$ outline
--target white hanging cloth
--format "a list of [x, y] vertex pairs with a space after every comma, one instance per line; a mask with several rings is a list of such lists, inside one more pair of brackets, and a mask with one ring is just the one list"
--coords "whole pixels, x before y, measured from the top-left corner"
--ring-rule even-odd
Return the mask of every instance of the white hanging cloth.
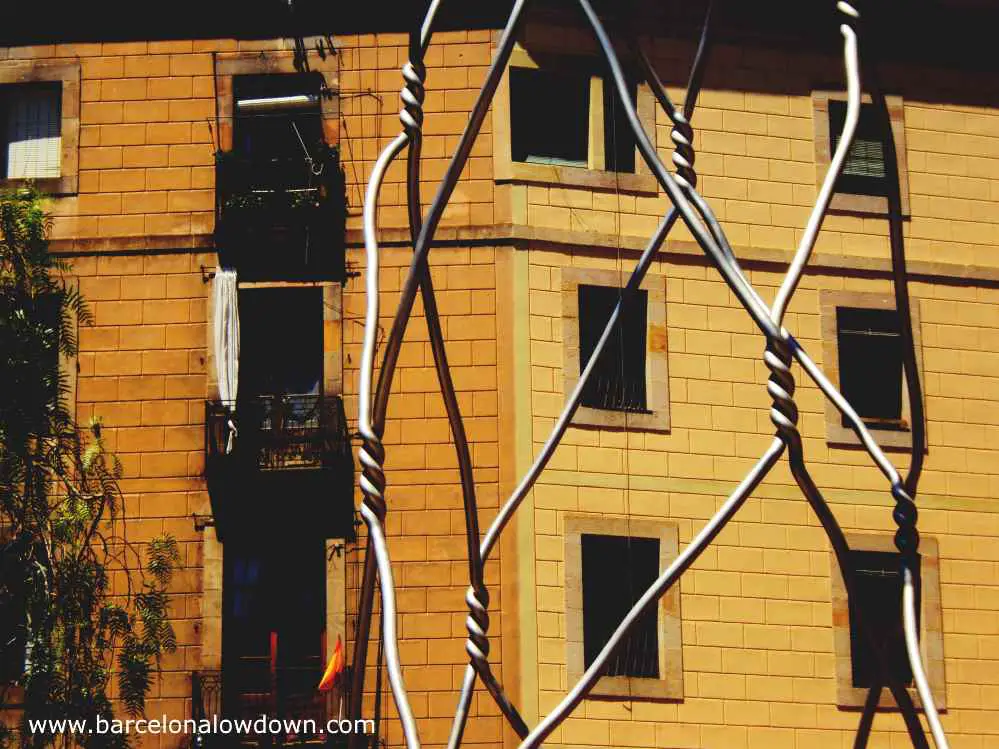
[[217, 268], [214, 278], [213, 291], [214, 350], [216, 367], [216, 376], [220, 398], [229, 415], [228, 424], [229, 432], [226, 444], [226, 454], [231, 453], [237, 429], [232, 417], [234, 409], [238, 385], [238, 372], [240, 337], [238, 305], [237, 275], [236, 270]]

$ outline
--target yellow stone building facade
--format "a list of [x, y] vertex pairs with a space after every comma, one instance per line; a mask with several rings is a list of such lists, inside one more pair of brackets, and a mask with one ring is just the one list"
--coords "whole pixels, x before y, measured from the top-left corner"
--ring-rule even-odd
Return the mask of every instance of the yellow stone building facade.
[[[226, 550], [206, 481], [206, 401], [220, 397], [210, 316], [216, 254], [216, 150], [233, 150], [239, 78], [295, 72], [293, 40], [222, 39], [35, 44], [0, 49], [0, 93], [44, 83], [61, 91], [59, 173], [50, 178], [53, 248], [65, 254], [96, 319], [81, 330], [74, 396], [79, 419], [99, 416], [124, 467], [129, 537], [138, 542], [168, 531], [182, 544], [183, 567], [175, 582], [172, 614], [180, 648], [164, 662], [147, 713], [191, 717], [196, 674], [227, 670], [225, 613], [244, 579], [225, 563]], [[495, 670], [530, 725], [549, 712], [573, 682], [586, 658], [586, 536], [656, 539], [660, 563], [686, 545], [772, 440], [762, 338], [686, 231], [677, 225], [646, 276], [639, 406], [583, 408], [487, 567]], [[441, 226], [430, 260], [448, 352], [470, 439], [484, 527], [543, 444], [577, 375], [589, 324], [580, 289], [620, 285], [669, 205], [645, 166], [619, 148], [601, 74], [584, 75], [586, 129], [575, 135], [582, 158], [538, 158], [519, 130], [518, 91], [536, 70], [596, 70], [597, 49], [578, 21], [539, 13], [528, 22]], [[943, 69], [928, 60], [887, 67], [895, 143], [900, 149], [907, 251], [927, 420], [926, 464], [918, 496], [924, 556], [923, 640], [934, 690], [954, 747], [988, 748], [999, 732], [999, 471], [996, 467], [999, 409], [999, 114], [987, 93], [996, 79], [976, 71]], [[608, 679], [548, 741], [561, 747], [838, 747], [851, 745], [859, 715], [851, 665], [849, 608], [825, 536], [782, 462], [666, 599], [656, 621], [658, 677]], [[718, 41], [694, 118], [697, 181], [758, 290], [771, 299], [805, 226], [829, 152], [829, 114], [842, 97], [842, 66], [834, 52]], [[419, 303], [400, 357], [386, 430], [390, 549], [397, 571], [401, 649], [410, 694], [426, 746], [445, 745], [465, 663], [465, 529], [456, 461]], [[371, 30], [332, 36], [335, 55], [306, 40], [308, 68], [322, 76], [321, 124], [325, 143], [339, 148], [347, 195], [345, 274], [306, 281], [264, 274], [242, 283], [261, 291], [304, 285], [322, 299], [320, 395], [343, 398], [348, 432], [356, 431], [356, 397], [365, 300], [360, 215], [364, 185], [380, 149], [396, 134], [407, 35]], [[892, 311], [887, 221], [877, 197], [843, 194], [828, 218], [785, 324], [834, 379], [847, 374], [841, 309]], [[857, 548], [883, 552], [894, 528], [886, 482], [797, 369], [804, 450], [815, 478]], [[489, 64], [499, 32], [486, 28], [440, 32], [429, 47], [423, 171], [425, 203], [442, 177]], [[364, 535], [347, 520], [321, 538], [322, 660], [339, 636], [351, 650]], [[410, 261], [402, 164], [391, 170], [382, 193], [382, 327], [386, 332]], [[252, 515], [273, 534], [249, 534], [240, 547], [293, 548], [318, 509], [295, 505], [274, 486], [268, 497], [227, 496], [229, 516]], [[641, 41], [677, 99], [694, 44], [662, 34]], [[467, 745], [517, 745], [487, 694], [479, 693], [466, 734]], [[669, 121], [642, 83], [634, 88], [639, 113], [664, 162], [673, 155]], [[898, 419], [876, 432], [901, 468], [907, 461], [906, 398]], [[906, 746], [902, 720], [887, 708], [876, 719], [872, 746]], [[283, 337], [280, 313], [268, 323], [267, 305], [242, 331], [244, 341]], [[349, 510], [360, 500], [338, 481], [319, 488], [323, 501]], [[389, 747], [404, 745], [385, 686], [383, 735]], [[371, 647], [365, 715], [374, 712], [376, 638]], [[179, 747], [189, 737], [159, 736], [146, 743]]]

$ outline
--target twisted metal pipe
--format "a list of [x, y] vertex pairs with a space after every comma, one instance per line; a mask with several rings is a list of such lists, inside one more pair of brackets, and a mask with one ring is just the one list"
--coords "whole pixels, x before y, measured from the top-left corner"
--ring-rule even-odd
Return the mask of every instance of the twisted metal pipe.
[[[399, 665], [398, 648], [394, 627], [396, 613], [394, 587], [391, 575], [382, 574], [383, 568], [390, 567], [388, 550], [384, 535], [385, 500], [384, 449], [381, 440], [391, 383], [417, 286], [427, 287], [420, 283], [429, 273], [426, 269], [426, 251], [480, 128], [513, 46], [515, 31], [527, 0], [517, 0], [471, 118], [425, 223], [420, 226], [416, 245], [422, 244], [424, 251], [414, 256], [403, 294], [407, 303], [399, 306], [386, 347], [372, 419], [372, 386], [379, 301], [378, 296], [377, 202], [385, 171], [419, 128], [422, 112], [417, 113], [422, 87], [417, 67], [413, 64], [403, 71], [408, 81], [402, 97], [406, 107], [401, 114], [405, 130], [389, 144], [379, 157], [370, 177], [364, 205], [364, 231], [367, 265], [366, 290], [366, 319], [359, 392], [359, 430], [363, 439], [358, 458], [363, 467], [360, 483], [364, 496], [362, 515], [370, 532], [363, 584], [361, 611], [370, 620], [375, 566], [379, 572], [383, 617], [392, 618], [392, 627], [385, 630], [387, 641], [385, 648], [389, 679], [409, 749], [419, 749], [419, 739]], [[434, 0], [421, 29], [420, 52], [429, 44], [433, 18], [441, 2]], [[355, 694], [359, 706], [363, 685], [364, 652], [357, 646], [354, 661], [361, 665], [354, 672]], [[486, 663], [478, 672], [501, 695]], [[414, 174], [412, 158], [408, 177], [410, 185]], [[366, 627], [363, 647], [366, 652], [367, 631]], [[482, 640], [476, 643], [480, 654]]]
[[[614, 74], [618, 86], [619, 94], [623, 102], [626, 103], [627, 99], [619, 66], [616, 66], [616, 61], [613, 51], [601, 29], [599, 20], [593, 12], [585, 0], [581, 0], [581, 5], [596, 33], [603, 49], [608, 62]], [[814, 486], [807, 478], [807, 470], [804, 470], [804, 466], [803, 461], [791, 461], [794, 463], [799, 463], [798, 470], [795, 471], [796, 477], [804, 490], [810, 488], [814, 491], [810, 493], [806, 491], [806, 495], [813, 504], [819, 511], [823, 508], [827, 510], [824, 502]], [[817, 229], [811, 233], [813, 234], [810, 242], [803, 244], [804, 251], [799, 253], [798, 264], [799, 268], [792, 267], [791, 271], [788, 275], [792, 280], [792, 285], [796, 284], [804, 265], [811, 250], [811, 246], [814, 242], [814, 235]], [[629, 118], [632, 122], [632, 127], [639, 139], [639, 146], [654, 172], [656, 170], [652, 159], [645, 153], [645, 149], [642, 149], [642, 141], [640, 129], [637, 125], [637, 118], [634, 112], [629, 111]], [[780, 332], [781, 340], [787, 336], [786, 332], [779, 328], [779, 317], [783, 316], [783, 311], [786, 300], [782, 302], [779, 296], [777, 305], [775, 305], [775, 315], [778, 319], [774, 320], [775, 325]], [[724, 274], [724, 269], [720, 268], [730, 285], [747, 308], [750, 306], [747, 302], [746, 295], [738, 295], [738, 289], [733, 287], [732, 278], [733, 273]], [[855, 51], [855, 38], [851, 38], [849, 26], [844, 25], [844, 35], [848, 49], [852, 46]], [[852, 11], [855, 13], [851, 7], [844, 3], [839, 3], [840, 10], [848, 14]], [[777, 345], [778, 337], [767, 334], [770, 341], [770, 346], [773, 347]], [[827, 181], [831, 192], [831, 186], [837, 176], [834, 173]], [[830, 536], [833, 541], [833, 535], [831, 529], [827, 528], [827, 532]], [[841, 562], [845, 561], [843, 555], [837, 555]], [[899, 703], [903, 705], [904, 699], [899, 699]], [[785, 347], [785, 356], [790, 356]], [[765, 332], [767, 332], [766, 327], [761, 325]], [[787, 414], [788, 413], [782, 413], [786, 420]], [[804, 260], [800, 259], [800, 255], [804, 255]], [[897, 490], [892, 492], [898, 496]], [[608, 645], [613, 647], [613, 641]], [[850, 146], [848, 141], [845, 148]], [[704, 237], [698, 237], [700, 241]], [[845, 149], [842, 154], [845, 156]], [[789, 435], [785, 435], [786, 440]], [[798, 439], [800, 445], [800, 436]], [[839, 161], [842, 162], [842, 157]], [[784, 295], [789, 297], [789, 294]], [[905, 697], [908, 697], [906, 692]], [[896, 516], [898, 519], [898, 512]]]
[[[625, 103], [625, 110], [639, 143], [639, 148], [647, 162], [674, 203], [678, 212], [719, 270], [726, 281], [757, 323], [768, 339], [768, 349], [771, 355], [768, 365], [773, 365], [771, 381], [772, 395], [783, 393], [787, 396], [787, 402], [779, 402], [775, 396], [775, 405], [772, 409], [772, 416], [779, 433], [783, 430], [784, 434], [781, 439], [777, 439], [754, 470], [744, 481], [730, 500], [738, 499], [740, 504], [755, 486], [754, 480], [758, 483], [783, 451], [785, 442], [792, 446], [797, 441], [797, 448], [800, 449], [800, 438], [794, 425], [796, 418], [796, 410], [790, 396], [793, 394], [793, 379], [787, 380], [790, 376], [788, 366], [792, 355], [797, 359], [827, 395], [835, 400], [834, 395], [845, 403], [845, 401], [828, 382], [817, 368], [812, 365], [813, 371], [809, 371], [807, 356], [785, 330], [780, 327], [780, 322], [786, 302], [793, 292], [793, 288], [782, 296], [784, 300], [776, 320], [761, 316], [761, 309], [768, 311], [756, 291], [748, 282], [738, 265], [716, 221], [712, 224], [713, 217], [705, 201], [697, 195], [693, 185], [684, 173], [674, 186], [671, 182], [670, 175], [665, 171], [637, 121], [637, 115], [627, 102], [627, 98], [619, 65], [599, 22], [586, 0], [580, 0], [580, 4], [592, 25], [611, 68], [618, 90], [619, 95]], [[424, 264], [433, 235], [435, 222], [439, 220], [439, 215], [453, 188], [453, 181], [448, 188], [449, 179], [446, 177], [439, 191], [427, 223], [422, 227], [414, 249], [414, 256], [410, 274], [410, 280], [417, 275], [413, 272], [420, 264]], [[803, 456], [792, 460], [792, 468], [796, 469], [795, 476], [809, 500], [820, 515], [820, 520], [824, 513], [831, 518], [831, 514], [808, 475], [804, 465]], [[877, 447], [861, 421], [853, 414], [853, 426], [875, 460], [893, 483], [893, 494], [896, 494], [896, 500], [901, 502], [894, 485], [897, 480], [897, 473]], [[449, 172], [453, 170], [457, 162], [463, 163], [470, 145], [470, 140], [466, 138], [471, 130], [476, 130], [481, 124], [481, 118], [476, 125], [476, 112], [473, 110], [473, 117], [452, 162]], [[807, 256], [803, 261], [792, 264], [792, 271], [785, 280], [785, 286], [790, 281], [795, 285], [807, 261]], [[691, 209], [689, 204], [685, 203], [684, 197], [688, 197], [701, 214], [701, 219], [705, 220], [709, 227], [707, 233], [698, 222], [698, 218]], [[629, 616], [633, 615], [632, 622], [642, 612], [636, 609], [644, 601], [647, 606], [652, 600], [653, 589], [650, 589]], [[396, 317], [397, 324], [402, 319], [404, 329], [409, 310], [405, 304], [401, 305]], [[482, 544], [483, 560], [488, 554], [489, 549], [496, 539], [490, 533]], [[477, 106], [482, 102], [483, 96], [491, 97], [492, 92], [486, 92], [496, 67], [495, 63], [491, 70]], [[684, 553], [693, 552], [695, 557], [710, 541], [710, 537], [699, 547], [692, 543]], [[626, 619], [614, 636], [618, 636], [627, 631], [630, 619]], [[684, 144], [682, 128], [677, 128], [680, 138], [673, 141], [681, 148]], [[544, 725], [544, 723], [528, 737], [524, 745], [531, 745], [530, 740]], [[839, 3], [840, 10], [846, 12], [853, 8], [845, 3]], [[714, 532], [716, 533], [728, 518], [722, 518], [720, 514], [717, 518], [721, 521]], [[903, 524], [909, 525], [909, 518], [901, 518], [900, 523], [900, 534]], [[675, 218], [675, 212], [671, 212], [664, 224]], [[511, 18], [513, 23], [518, 7], [522, 8], [522, 4], [518, 4]], [[675, 160], [679, 169], [693, 164], [681, 164]], [[835, 534], [829, 533], [831, 541], [836, 545]], [[813, 212], [813, 216], [819, 215], [820, 219], [824, 210]], [[708, 530], [707, 526], [695, 542], [700, 541], [704, 533]], [[605, 650], [612, 649], [613, 643], [609, 642]], [[399, 696], [394, 688], [393, 692], [398, 702]], [[914, 516], [911, 520], [912, 531], [914, 531]], [[849, 404], [845, 404], [847, 410], [852, 411]], [[761, 469], [765, 466], [755, 477], [756, 469]], [[793, 427], [793, 435], [787, 431]], [[502, 55], [498, 53], [497, 64]], [[607, 326], [613, 325], [613, 318]], [[843, 411], [842, 404], [836, 404]], [[412, 297], [408, 305], [411, 309]], [[390, 681], [393, 673], [390, 668]], [[729, 508], [727, 502], [723, 509]], [[873, 444], [873, 450], [867, 443]], [[366, 505], [365, 510], [372, 510]], [[899, 520], [899, 512], [895, 517]], [[907, 590], [911, 593], [911, 585]], [[737, 506], [731, 509], [733, 513]], [[601, 653], [608, 656], [610, 653]], [[368, 227], [366, 222], [366, 235]], [[383, 561], [380, 557], [379, 564]], [[581, 694], [578, 699], [583, 699]], [[474, 133], [470, 138], [474, 139]], [[810, 248], [806, 251], [810, 254]], [[834, 524], [836, 519], [832, 518]], [[799, 251], [799, 256], [803, 253]], [[789, 392], [788, 387], [792, 388]]]
[[620, 62], [605, 28], [588, 0], [578, 0], [581, 9], [596, 38], [603, 57], [609, 68], [619, 102], [623, 109], [636, 140], [637, 147], [645, 162], [679, 213], [684, 223], [757, 325], [766, 336], [771, 337], [779, 336], [779, 329], [772, 324], [767, 307], [755, 292], [735, 258], [725, 252], [710, 231], [703, 226], [698, 215], [687, 198], [663, 163], [639, 120], [635, 106], [631, 103], [628, 85]]
[[[488, 659], [489, 594], [485, 584], [484, 571], [479, 552], [480, 539], [476, 496], [471, 455], [450, 369], [432, 279], [428, 265], [424, 261], [422, 277], [419, 282], [430, 344], [456, 454], [463, 499], [470, 584], [466, 594], [469, 610], [466, 625], [468, 632], [466, 650], [470, 658], [469, 669], [479, 677], [509, 722], [521, 736], [527, 735], [527, 727], [516, 708], [506, 695], [491, 669]], [[422, 223], [422, 204], [420, 198], [420, 154], [422, 146], [422, 133], [425, 69], [419, 35], [414, 31], [411, 35], [409, 60], [402, 70], [407, 84], [401, 93], [405, 106], [400, 116], [409, 140], [407, 164], [407, 203], [411, 238], [415, 245]], [[464, 701], [460, 700], [455, 716], [452, 734], [459, 745], [467, 716], [467, 709], [461, 709]]]
[[384, 533], [384, 519], [386, 514], [384, 461], [385, 451], [381, 439], [381, 428], [375, 430], [371, 416], [371, 390], [379, 306], [378, 273], [379, 260], [375, 227], [377, 219], [378, 194], [387, 167], [406, 144], [406, 135], [400, 134], [390, 143], [377, 160], [370, 179], [364, 206], [364, 228], [367, 263], [366, 291], [367, 307], [359, 389], [359, 431], [363, 440], [357, 454], [363, 470], [359, 482], [364, 498], [360, 511], [368, 529], [369, 545], [380, 580], [384, 649], [390, 685], [400, 718], [408, 749], [420, 749], [420, 740], [406, 691], [400, 662], [396, 632], [396, 603], [389, 553]]

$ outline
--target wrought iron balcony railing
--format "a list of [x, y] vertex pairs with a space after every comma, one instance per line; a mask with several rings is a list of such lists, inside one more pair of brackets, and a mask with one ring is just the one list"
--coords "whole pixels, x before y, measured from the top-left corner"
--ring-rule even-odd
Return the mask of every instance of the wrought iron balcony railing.
[[303, 527], [330, 537], [353, 538], [353, 463], [348, 429], [341, 398], [309, 395], [243, 397], [235, 403], [212, 401], [206, 403], [205, 470], [217, 537], [221, 540], [230, 527], [239, 526], [250, 532], [279, 531], [300, 532]]
[[314, 147], [310, 162], [303, 157], [266, 159], [249, 157], [235, 152], [219, 152], [216, 156], [216, 244], [223, 264], [237, 269], [244, 279], [318, 279], [342, 280], [344, 276], [344, 231], [346, 211], [345, 182], [337, 148], [321, 144]]
[[234, 402], [210, 401], [206, 402], [206, 457], [209, 462], [222, 459], [240, 462], [248, 468], [262, 471], [328, 467], [344, 458], [350, 459], [350, 441], [341, 398], [312, 395], [263, 395]]

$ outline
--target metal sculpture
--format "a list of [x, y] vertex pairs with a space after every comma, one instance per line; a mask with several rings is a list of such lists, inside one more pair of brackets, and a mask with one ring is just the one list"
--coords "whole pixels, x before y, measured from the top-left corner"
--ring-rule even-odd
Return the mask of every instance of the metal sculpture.
[[[590, 691], [632, 625], [664, 595], [732, 518], [786, 450], [794, 478], [830, 540], [849, 596], [856, 585], [847, 558], [850, 548], [837, 521], [809, 473], [798, 428], [791, 363], [795, 360], [850, 424], [873, 461], [887, 479], [895, 502], [896, 542], [901, 561], [905, 646], [917, 690], [936, 749], [948, 746], [919, 654], [916, 607], [919, 579], [915, 494], [921, 470], [925, 433], [920, 386], [914, 354], [897, 181], [888, 180], [889, 226], [895, 298], [902, 329], [904, 369], [913, 421], [911, 463], [904, 481], [875, 441], [860, 417], [781, 323], [811, 255], [857, 127], [861, 103], [859, 40], [860, 14], [854, 3], [838, 2], [848, 96], [844, 128], [799, 245], [772, 305], [767, 305], [745, 275], [716, 216], [696, 188], [692, 120], [710, 45], [710, 6], [704, 24], [682, 108], [673, 104], [649, 60], [637, 43], [639, 63], [651, 91], [672, 122], [674, 176], [666, 168], [640, 122], [614, 46], [589, 0], [576, 0], [596, 38], [641, 155], [672, 204], [636, 264], [618, 302], [546, 442], [484, 535], [480, 535], [470, 453], [449, 369], [429, 268], [429, 253], [439, 221], [457, 183], [509, 59], [529, 0], [515, 0], [468, 123], [428, 211], [424, 214], [419, 190], [425, 70], [423, 62], [440, 0], [433, 0], [420, 26], [410, 36], [409, 60], [403, 68], [401, 132], [381, 153], [370, 176], [365, 197], [363, 226], [366, 255], [366, 324], [360, 374], [359, 411], [362, 512], [368, 535], [353, 672], [352, 717], [359, 716], [375, 584], [381, 591], [382, 634], [388, 677], [408, 748], [420, 747], [418, 731], [407, 697], [397, 644], [395, 590], [384, 526], [386, 511], [383, 434], [388, 400], [402, 342], [417, 292], [421, 295], [438, 376], [457, 455], [466, 519], [469, 573], [466, 651], [469, 657], [449, 740], [449, 749], [460, 747], [476, 681], [480, 679], [522, 741], [521, 749], [538, 748]], [[771, 373], [767, 385], [775, 434], [771, 445], [706, 525], [638, 600], [577, 683], [551, 713], [530, 729], [490, 670], [488, 595], [483, 569], [502, 532], [550, 460], [578, 408], [586, 384], [618, 320], [623, 305], [635, 294], [651, 263], [676, 221], [681, 219], [766, 339], [763, 359]], [[408, 212], [413, 254], [375, 387], [374, 364], [379, 312], [377, 214], [379, 191], [388, 166], [406, 148]], [[887, 687], [896, 699], [914, 747], [929, 747], [909, 691], [894, 679], [861, 611], [861, 629], [876, 653], [882, 683], [871, 688], [859, 723], [855, 747], [865, 747], [882, 689]], [[885, 98], [872, 74], [868, 87], [885, 131], [891, 128]], [[897, 176], [895, 146], [886, 138], [886, 173]]]

